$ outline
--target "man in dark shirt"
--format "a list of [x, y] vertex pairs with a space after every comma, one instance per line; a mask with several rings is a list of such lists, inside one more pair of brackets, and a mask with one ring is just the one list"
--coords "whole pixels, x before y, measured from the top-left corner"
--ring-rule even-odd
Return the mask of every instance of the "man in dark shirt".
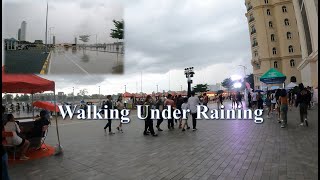
[[48, 125], [50, 124], [49, 120], [46, 118], [47, 114], [47, 111], [46, 110], [42, 110], [40, 113], [40, 117], [39, 119], [34, 121], [33, 136], [34, 137], [42, 137], [44, 136], [44, 132], [42, 131], [43, 127], [43, 126]]
[[[110, 110], [113, 109], [112, 100], [112, 99], [111, 95], [108, 95], [107, 98], [107, 100], [101, 109], [107, 109], [108, 115], [108, 123], [105, 125], [104, 129], [106, 133], [106, 129], [109, 128], [109, 134], [114, 134], [111, 129], [111, 120], [110, 116], [111, 112]], [[102, 111], [102, 114], [104, 114], [104, 111]], [[104, 106], [106, 105], [107, 107]]]
[[[301, 121], [300, 126], [303, 126], [305, 121], [306, 125], [307, 126], [308, 126], [307, 115], [308, 106], [309, 102], [309, 95], [306, 88], [305, 89], [302, 83], [300, 83], [299, 86], [300, 91], [297, 95], [297, 98], [295, 106], [297, 107], [299, 104], [300, 114], [300, 119]], [[305, 120], [304, 118], [305, 116]]]

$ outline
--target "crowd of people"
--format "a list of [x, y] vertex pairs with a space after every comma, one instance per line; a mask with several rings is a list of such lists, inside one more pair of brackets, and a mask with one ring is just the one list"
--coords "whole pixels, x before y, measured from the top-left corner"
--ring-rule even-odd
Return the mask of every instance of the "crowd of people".
[[285, 128], [287, 125], [287, 113], [293, 106], [298, 107], [299, 105], [300, 119], [300, 126], [304, 126], [304, 125], [308, 126], [308, 122], [307, 117], [308, 111], [313, 105], [313, 100], [312, 102], [313, 95], [312, 91], [310, 87], [306, 87], [301, 83], [300, 83], [296, 92], [292, 89], [288, 90], [284, 89], [271, 90], [266, 92], [265, 96], [260, 92], [253, 92], [248, 94], [248, 107], [254, 110], [257, 109], [264, 109], [264, 103], [267, 108], [267, 118], [275, 117], [280, 124], [281, 124], [280, 128]]
[[[158, 109], [160, 112], [160, 119], [157, 119], [156, 127], [158, 131], [164, 131], [161, 129], [161, 125], [164, 119], [161, 115], [163, 110], [168, 108], [170, 105], [174, 109], [184, 110], [190, 109], [190, 113], [192, 118], [192, 130], [195, 131], [197, 130], [196, 125], [196, 115], [197, 105], [203, 105], [207, 106], [209, 99], [205, 92], [200, 96], [195, 96], [195, 92], [191, 92], [191, 97], [188, 98], [181, 95], [174, 96], [170, 94], [167, 95], [167, 97], [153, 97], [149, 95], [144, 99], [143, 105], [150, 105], [148, 109], [144, 108], [143, 112], [146, 118], [145, 121], [145, 125], [143, 135], [148, 135], [157, 136], [154, 130], [153, 121], [151, 118], [151, 109]], [[102, 106], [101, 109], [108, 109], [106, 110], [115, 109], [121, 110], [124, 108], [124, 104], [122, 100], [122, 96], [119, 96], [115, 104], [113, 103], [112, 96], [108, 94], [107, 100], [102, 102]], [[174, 124], [178, 124], [179, 128], [183, 131], [190, 128], [187, 120], [178, 119], [174, 119], [172, 114], [171, 116], [172, 118], [166, 120], [168, 122], [167, 126], [169, 130], [174, 130]], [[113, 134], [111, 127], [112, 120], [108, 118], [108, 122], [104, 128], [105, 132], [108, 128], [109, 134]], [[119, 126], [116, 127], [118, 131], [122, 132], [122, 124], [120, 120]]]

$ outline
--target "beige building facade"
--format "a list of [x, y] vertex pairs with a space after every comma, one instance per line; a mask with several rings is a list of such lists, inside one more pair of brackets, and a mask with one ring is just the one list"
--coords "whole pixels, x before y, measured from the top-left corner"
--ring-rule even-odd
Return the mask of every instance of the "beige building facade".
[[293, 4], [294, 6], [297, 19], [298, 28], [300, 36], [301, 49], [302, 57], [302, 61], [297, 67], [301, 72], [302, 83], [306, 86], [310, 86], [315, 88], [318, 87], [318, 0], [293, 0]]
[[301, 74], [297, 67], [301, 62], [302, 60], [300, 45], [300, 41], [297, 22], [295, 15], [295, 11], [292, 0], [245, 0], [245, 4], [247, 8], [247, 13], [245, 14], [248, 20], [252, 54], [251, 62], [253, 69], [255, 89], [261, 89], [264, 84], [260, 82], [259, 78], [271, 68], [275, 68], [287, 77], [285, 84], [292, 82], [301, 83]]

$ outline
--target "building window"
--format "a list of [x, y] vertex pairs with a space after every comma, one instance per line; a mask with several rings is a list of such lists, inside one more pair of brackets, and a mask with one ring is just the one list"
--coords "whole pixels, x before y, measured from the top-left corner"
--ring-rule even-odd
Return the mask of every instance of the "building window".
[[296, 78], [297, 77], [293, 76], [290, 78], [290, 82], [297, 82]]
[[257, 32], [256, 31], [256, 30], [254, 26], [251, 26], [251, 35]]
[[284, 13], [288, 11], [287, 10], [286, 6], [282, 6], [282, 10]]
[[286, 19], [284, 20], [285, 26], [289, 26], [290, 24], [288, 19]]
[[287, 32], [287, 39], [291, 39], [292, 37], [292, 36], [291, 32]]
[[270, 9], [267, 9], [267, 15], [271, 15]]
[[295, 67], [295, 62], [292, 58], [292, 60], [290, 60], [290, 65], [291, 67]]
[[257, 57], [258, 55], [258, 51], [254, 51], [254, 56]]
[[274, 61], [274, 68], [278, 68], [278, 64], [277, 61]]
[[266, 5], [267, 3], [268, 5], [268, 0], [264, 0]]
[[294, 50], [292, 45], [291, 45], [287, 48], [289, 49], [289, 53], [293, 53]]
[[275, 47], [272, 49], [273, 56], [274, 55], [278, 54], [277, 53], [277, 51]]
[[269, 21], [269, 27], [272, 28], [273, 26], [272, 21]]
[[275, 41], [275, 35], [273, 34], [271, 34], [271, 41]]

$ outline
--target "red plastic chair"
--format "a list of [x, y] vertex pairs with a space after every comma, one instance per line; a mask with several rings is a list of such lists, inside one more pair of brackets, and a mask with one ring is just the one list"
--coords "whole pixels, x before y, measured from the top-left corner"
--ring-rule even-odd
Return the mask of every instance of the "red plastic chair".
[[10, 132], [2, 131], [2, 139], [3, 137], [2, 141], [2, 145], [6, 148], [13, 148], [14, 158], [15, 161], [16, 151], [17, 148], [16, 145], [10, 144], [8, 144], [8, 142], [6, 140], [7, 137], [11, 137], [12, 139], [13, 135], [13, 132]]

